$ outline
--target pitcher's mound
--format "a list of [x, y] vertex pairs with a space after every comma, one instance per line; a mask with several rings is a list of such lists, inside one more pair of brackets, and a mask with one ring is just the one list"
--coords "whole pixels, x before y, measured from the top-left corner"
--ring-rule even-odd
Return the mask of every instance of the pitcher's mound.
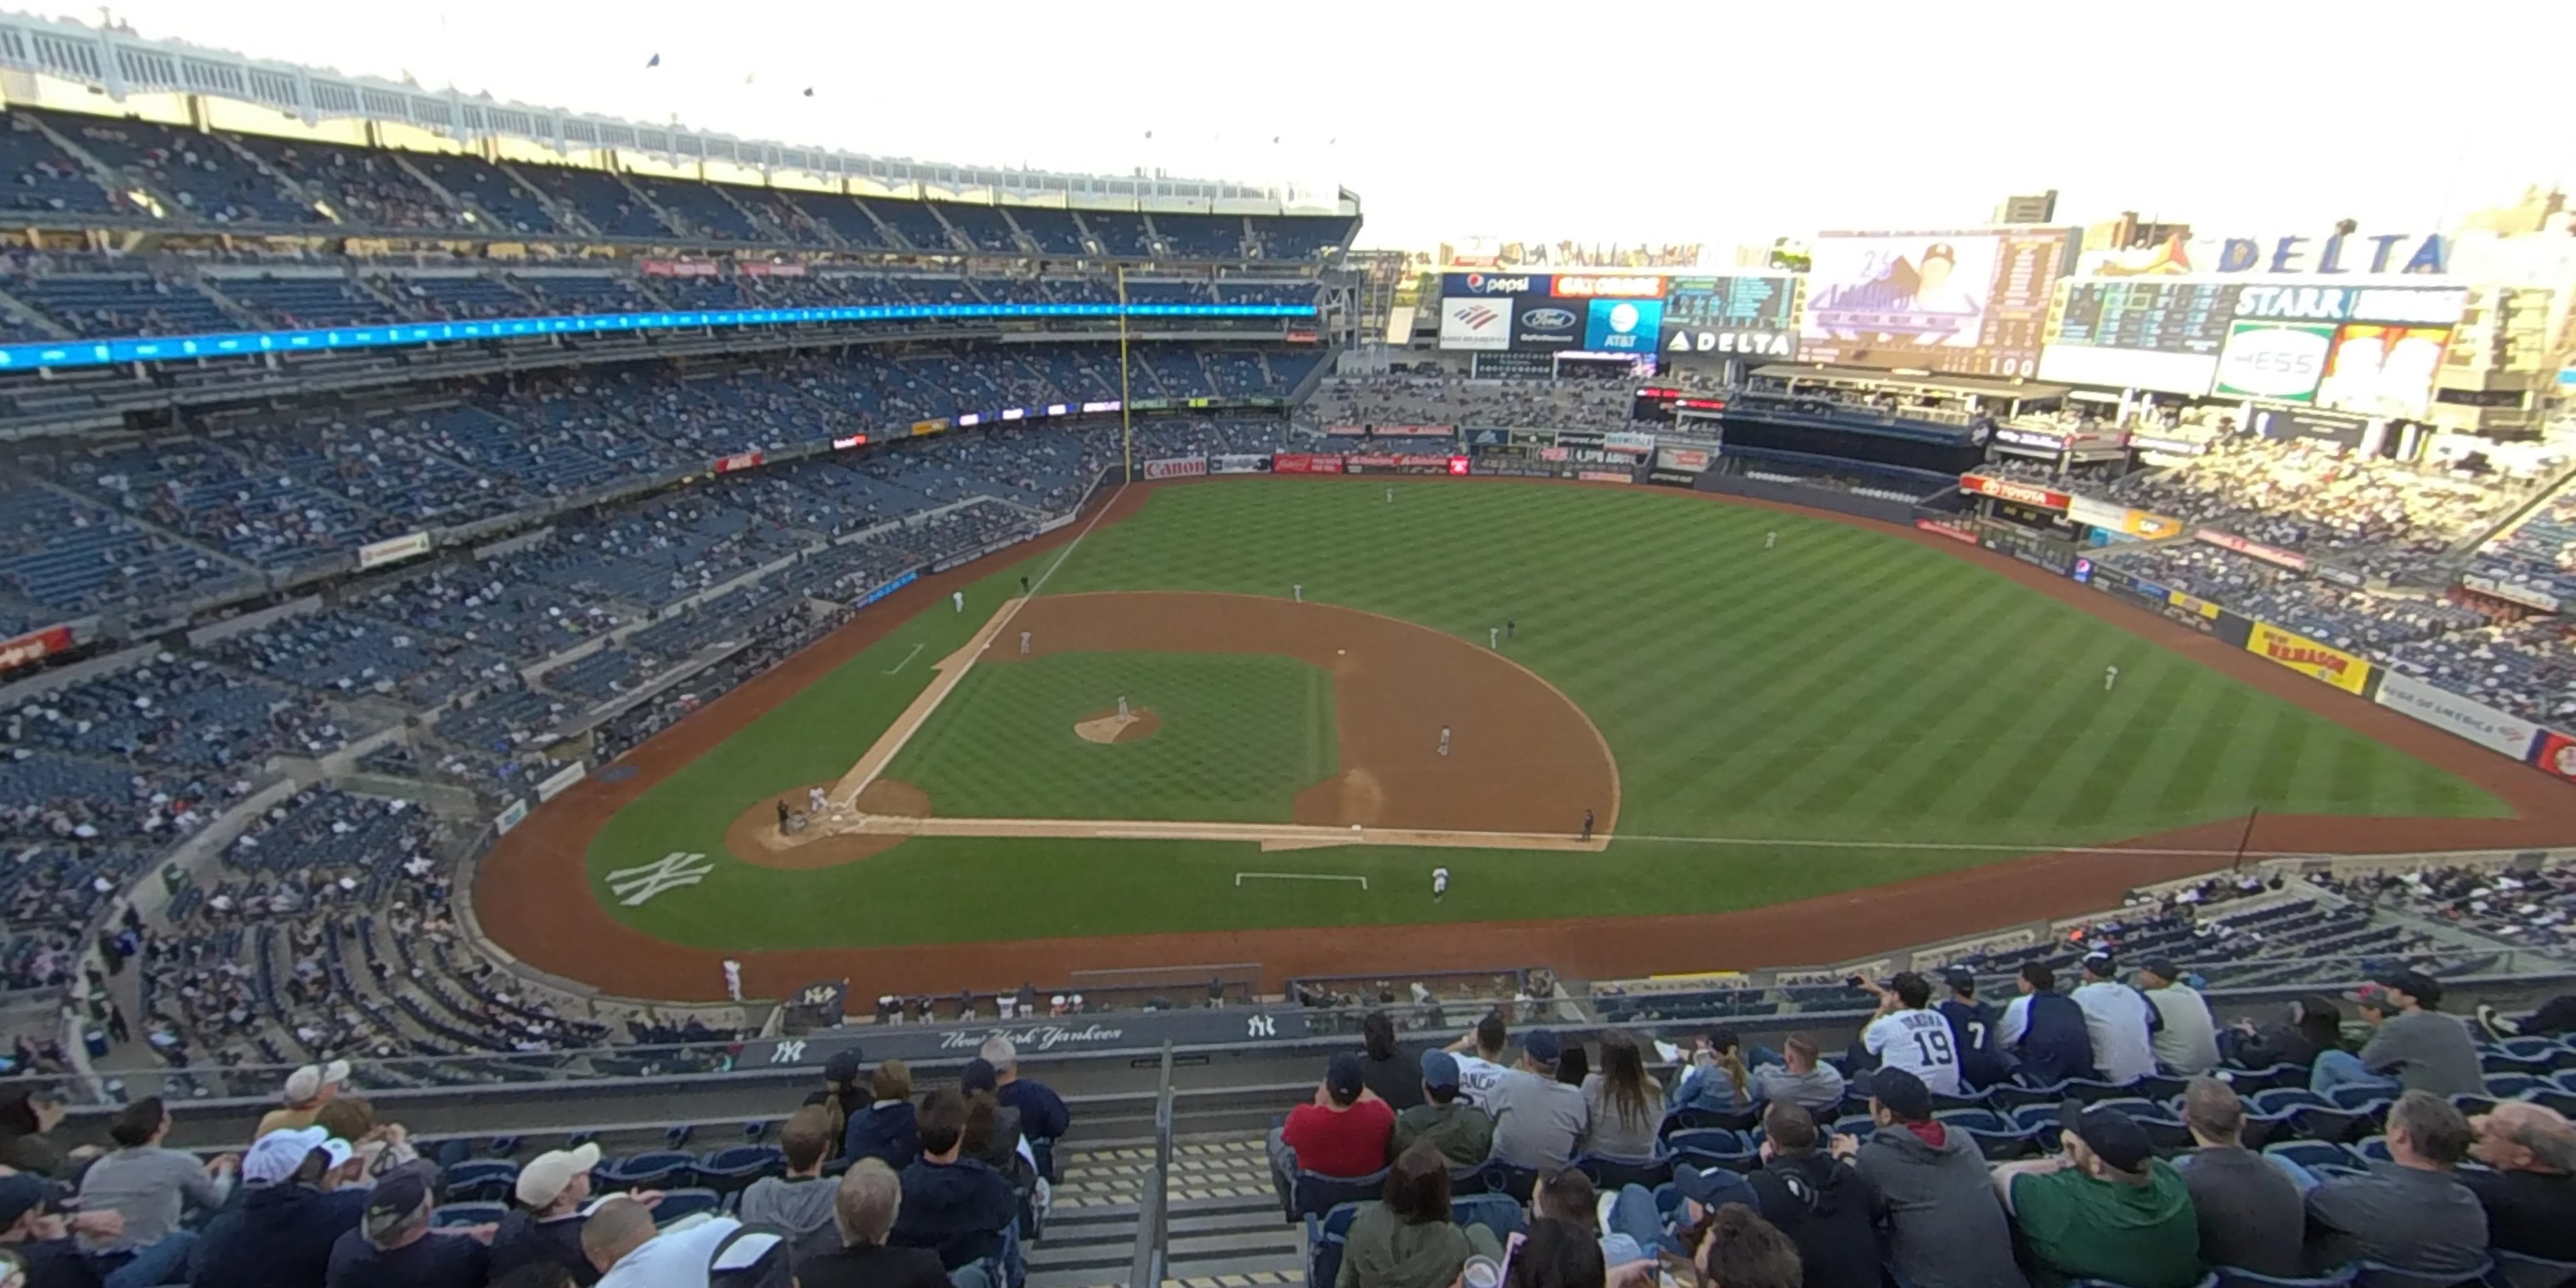
[[1159, 717], [1150, 710], [1131, 707], [1129, 714], [1123, 721], [1115, 709], [1094, 713], [1077, 722], [1074, 729], [1078, 736], [1089, 742], [1106, 744], [1131, 742], [1152, 736], [1159, 728]]

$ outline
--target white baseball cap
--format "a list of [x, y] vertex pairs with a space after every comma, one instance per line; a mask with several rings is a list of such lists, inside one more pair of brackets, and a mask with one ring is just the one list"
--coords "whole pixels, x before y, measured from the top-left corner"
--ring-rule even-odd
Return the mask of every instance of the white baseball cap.
[[303, 1104], [314, 1100], [326, 1086], [336, 1086], [346, 1083], [351, 1067], [346, 1060], [335, 1060], [326, 1065], [307, 1065], [299, 1068], [289, 1075], [283, 1087], [283, 1099], [290, 1104]]
[[549, 1151], [538, 1156], [522, 1168], [515, 1183], [515, 1196], [523, 1206], [539, 1209], [555, 1201], [571, 1183], [576, 1175], [592, 1171], [600, 1162], [601, 1150], [595, 1141], [571, 1150]]
[[240, 1165], [243, 1181], [255, 1184], [275, 1184], [291, 1178], [309, 1156], [332, 1139], [328, 1129], [317, 1125], [303, 1128], [279, 1130], [260, 1137], [244, 1155]]

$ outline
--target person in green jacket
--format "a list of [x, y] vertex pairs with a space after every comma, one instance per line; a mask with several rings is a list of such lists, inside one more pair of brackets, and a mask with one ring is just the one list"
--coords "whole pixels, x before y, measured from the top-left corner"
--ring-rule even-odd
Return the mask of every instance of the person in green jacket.
[[1461, 1100], [1461, 1070], [1455, 1057], [1446, 1051], [1433, 1050], [1424, 1052], [1421, 1061], [1425, 1102], [1399, 1114], [1389, 1144], [1390, 1157], [1402, 1155], [1413, 1143], [1426, 1141], [1436, 1147], [1454, 1169], [1483, 1165], [1491, 1153], [1494, 1120], [1480, 1108]]
[[1448, 1163], [1430, 1142], [1417, 1142], [1393, 1162], [1379, 1202], [1362, 1207], [1350, 1226], [1334, 1288], [1451, 1288], [1471, 1254], [1500, 1258], [1500, 1246], [1491, 1231], [1482, 1225], [1462, 1228], [1452, 1222]]
[[2106, 1279], [2135, 1288], [2190, 1288], [2203, 1278], [2196, 1213], [2186, 1184], [2171, 1166], [2155, 1157], [2144, 1129], [2122, 1111], [2068, 1101], [2060, 1112], [2062, 1156], [1998, 1165], [1991, 1176], [2030, 1253], [2037, 1284], [2052, 1288], [2080, 1280]]

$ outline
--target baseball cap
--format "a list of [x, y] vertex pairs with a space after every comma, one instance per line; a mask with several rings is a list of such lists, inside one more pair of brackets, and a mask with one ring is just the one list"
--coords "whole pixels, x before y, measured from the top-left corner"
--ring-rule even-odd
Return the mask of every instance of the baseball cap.
[[961, 1072], [961, 1092], [968, 1094], [979, 1091], [997, 1092], [997, 1076], [993, 1065], [980, 1057], [968, 1061]]
[[2121, 1171], [2134, 1173], [2143, 1169], [2152, 1155], [2152, 1144], [2143, 1129], [2127, 1114], [2117, 1109], [2087, 1106], [2081, 1101], [2069, 1100], [2060, 1107], [2059, 1127], [2073, 1133], [2108, 1165]]
[[13, 1225], [28, 1212], [43, 1207], [53, 1195], [50, 1184], [38, 1176], [25, 1173], [15, 1173], [0, 1178], [0, 1229]]
[[[2373, 974], [2370, 981], [2380, 988], [2401, 991], [2415, 998], [2420, 1005], [2431, 1007], [2439, 1005], [2443, 992], [2440, 982], [2421, 972], [2410, 968], [2401, 968]], [[2371, 1001], [2368, 997], [2355, 994], [2354, 1001]]]
[[2138, 963], [2138, 969], [2145, 973], [2169, 982], [2183, 979], [2183, 973], [2170, 958], [2161, 956], [2147, 957]]
[[1562, 1049], [1559, 1040], [1552, 1031], [1545, 1029], [1526, 1030], [1521, 1036], [1524, 1050], [1531, 1059], [1541, 1064], [1550, 1065], [1556, 1064], [1561, 1059]]
[[851, 1083], [857, 1081], [863, 1068], [862, 1049], [855, 1043], [832, 1052], [825, 1062], [823, 1072], [826, 1081], [835, 1084]]
[[1327, 1090], [1336, 1098], [1344, 1101], [1355, 1100], [1360, 1094], [1364, 1085], [1363, 1066], [1357, 1053], [1345, 1052], [1334, 1055], [1329, 1062], [1326, 1077]]
[[241, 1164], [241, 1176], [246, 1183], [275, 1184], [291, 1178], [308, 1156], [331, 1139], [329, 1129], [317, 1126], [273, 1132], [259, 1138], [244, 1155]]
[[1458, 1088], [1461, 1084], [1461, 1074], [1456, 1058], [1448, 1052], [1436, 1049], [1425, 1051], [1421, 1058], [1422, 1079], [1426, 1086], [1438, 1088]]
[[350, 1066], [347, 1061], [335, 1060], [326, 1065], [307, 1065], [299, 1068], [289, 1075], [284, 1084], [283, 1099], [290, 1104], [301, 1104], [312, 1100], [327, 1086], [345, 1083], [350, 1073]]
[[1976, 982], [1976, 974], [1967, 968], [1953, 967], [1943, 972], [1942, 978], [1947, 986], [1955, 990], [1972, 990]]
[[1869, 1075], [1870, 1095], [1891, 1113], [1906, 1121], [1918, 1121], [1928, 1118], [1933, 1111], [1933, 1101], [1927, 1086], [1918, 1076], [1903, 1068], [1884, 1066]]
[[523, 1206], [539, 1209], [555, 1201], [571, 1183], [575, 1176], [592, 1171], [599, 1163], [602, 1151], [594, 1141], [570, 1150], [549, 1151], [538, 1156], [523, 1167], [515, 1183], [514, 1195]]
[[2116, 961], [2112, 954], [2105, 952], [2093, 952], [2082, 958], [2082, 969], [2088, 973], [2109, 978], [2116, 972]]
[[364, 1237], [371, 1242], [378, 1242], [395, 1227], [403, 1223], [420, 1211], [428, 1202], [430, 1195], [425, 1179], [418, 1169], [406, 1167], [391, 1171], [369, 1191], [364, 1216]]

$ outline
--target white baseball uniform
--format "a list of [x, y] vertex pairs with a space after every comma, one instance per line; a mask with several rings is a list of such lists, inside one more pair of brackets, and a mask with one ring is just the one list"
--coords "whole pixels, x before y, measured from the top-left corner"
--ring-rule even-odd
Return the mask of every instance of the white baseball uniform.
[[741, 965], [738, 961], [727, 959], [722, 963], [728, 998], [736, 1003], [743, 1000], [741, 973]]
[[1448, 886], [1449, 880], [1449, 870], [1445, 867], [1437, 867], [1432, 875], [1432, 888], [1436, 900], [1443, 897]]
[[964, 604], [964, 597], [962, 591], [952, 592], [952, 603], [955, 611], [962, 613]]
[[1873, 1021], [1863, 1033], [1863, 1047], [1879, 1058], [1883, 1067], [1902, 1068], [1916, 1075], [1934, 1095], [1955, 1096], [1960, 1094], [1958, 1054], [1954, 1031], [1946, 1016], [1928, 1009], [1901, 1009]]
[[2119, 677], [2120, 672], [2117, 666], [2106, 667], [2105, 684], [2105, 692], [2112, 691]]

